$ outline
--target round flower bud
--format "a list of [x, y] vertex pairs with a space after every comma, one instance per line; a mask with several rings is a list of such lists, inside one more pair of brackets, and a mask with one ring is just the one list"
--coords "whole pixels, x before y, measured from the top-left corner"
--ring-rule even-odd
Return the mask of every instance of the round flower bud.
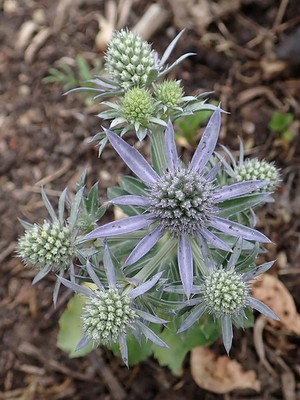
[[58, 271], [63, 267], [67, 268], [70, 264], [74, 251], [71, 240], [71, 234], [68, 226], [62, 227], [60, 226], [59, 222], [55, 222], [51, 223], [47, 221], [44, 221], [43, 225], [34, 224], [32, 228], [27, 230], [25, 234], [19, 239], [18, 246], [18, 251], [19, 255], [27, 265], [29, 264], [40, 269], [47, 267], [51, 267], [53, 271]]
[[158, 85], [156, 85], [155, 89], [155, 93], [158, 100], [162, 102], [162, 104], [169, 108], [173, 108], [177, 106], [178, 106], [180, 99], [183, 97], [184, 93], [182, 87], [180, 86], [180, 82], [176, 81], [173, 81], [167, 80], [162, 83]]
[[112, 342], [118, 342], [120, 335], [125, 334], [127, 330], [127, 328], [131, 326], [137, 316], [136, 312], [131, 307], [131, 298], [127, 295], [120, 294], [116, 288], [105, 290], [100, 290], [95, 293], [95, 297], [90, 298], [85, 308], [82, 318], [85, 335], [97, 344], [102, 344], [106, 345]]
[[108, 49], [105, 56], [106, 62], [106, 69], [111, 76], [123, 89], [127, 90], [133, 87], [142, 87], [146, 85], [152, 69], [158, 69], [154, 52], [148, 42], [144, 41], [137, 35], [124, 29], [115, 33], [108, 46]]
[[280, 180], [280, 175], [278, 170], [273, 163], [269, 163], [263, 160], [261, 161], [257, 159], [247, 159], [241, 166], [237, 166], [234, 172], [235, 172], [236, 180], [239, 182], [249, 180], [264, 180], [269, 181], [269, 184], [262, 188], [261, 191], [267, 192], [274, 191], [279, 184]]
[[134, 88], [128, 91], [127, 91], [122, 102], [122, 112], [125, 119], [131, 123], [136, 123], [145, 124], [152, 115], [155, 109], [154, 104], [154, 100], [151, 94], [148, 90], [141, 88]]
[[233, 316], [238, 314], [240, 310], [247, 306], [247, 297], [249, 293], [249, 289], [247, 283], [243, 281], [242, 275], [237, 273], [232, 270], [216, 269], [205, 277], [203, 284], [203, 295], [205, 304], [209, 312], [218, 317], [225, 316], [223, 315]]

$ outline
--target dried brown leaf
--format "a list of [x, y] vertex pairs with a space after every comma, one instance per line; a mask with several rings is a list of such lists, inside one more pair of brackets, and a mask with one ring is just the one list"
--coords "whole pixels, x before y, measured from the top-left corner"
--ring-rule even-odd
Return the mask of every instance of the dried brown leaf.
[[300, 335], [300, 316], [297, 312], [294, 301], [284, 284], [275, 277], [269, 274], [264, 274], [253, 283], [253, 296], [268, 305], [276, 314], [280, 318], [280, 322], [269, 320], [272, 325], [279, 327], [283, 327], [292, 332]]
[[260, 391], [260, 383], [257, 379], [254, 371], [244, 371], [241, 365], [236, 361], [231, 359], [226, 356], [222, 356], [218, 357], [213, 351], [208, 348], [202, 347], [197, 347], [192, 350], [191, 355], [191, 374], [197, 385], [202, 388], [209, 391], [220, 394], [224, 394], [236, 389], [252, 389], [258, 392]]

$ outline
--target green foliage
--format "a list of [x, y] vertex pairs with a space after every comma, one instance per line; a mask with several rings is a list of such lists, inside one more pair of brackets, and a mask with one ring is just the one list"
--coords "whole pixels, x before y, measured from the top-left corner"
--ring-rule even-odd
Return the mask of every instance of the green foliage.
[[272, 115], [271, 119], [268, 125], [268, 128], [272, 131], [277, 132], [280, 134], [281, 138], [289, 142], [293, 139], [293, 135], [291, 131], [289, 129], [291, 125], [294, 120], [294, 115], [291, 113], [283, 113], [279, 111], [275, 111]]
[[77, 357], [81, 357], [87, 354], [93, 350], [92, 343], [79, 350], [76, 350], [76, 347], [82, 337], [81, 320], [80, 316], [81, 316], [85, 302], [85, 298], [80, 294], [76, 294], [70, 300], [66, 309], [62, 315], [59, 320], [59, 325], [60, 329], [58, 335], [57, 342], [57, 346], [62, 350], [68, 353], [69, 357], [73, 358]]
[[84, 81], [86, 86], [86, 81], [90, 80], [98, 73], [102, 70], [101, 62], [99, 59], [96, 63], [95, 67], [91, 68], [87, 61], [83, 56], [79, 54], [75, 59], [75, 63], [74, 68], [62, 60], [58, 61], [58, 68], [51, 67], [48, 71], [49, 75], [42, 79], [43, 83], [47, 84], [58, 83], [62, 85], [64, 90], [66, 91], [81, 85]]
[[205, 346], [210, 344], [216, 340], [220, 335], [220, 325], [215, 321], [213, 321], [211, 317], [207, 316], [207, 317], [202, 318], [200, 322], [192, 327], [187, 331], [185, 333], [177, 334], [175, 324], [172, 324], [171, 329], [164, 329], [160, 336], [169, 346], [171, 348], [164, 348], [153, 345], [153, 352], [154, 356], [158, 361], [161, 366], [166, 366], [175, 374], [180, 374], [184, 360], [189, 351], [198, 346]]
[[[220, 334], [220, 325], [214, 321], [209, 316], [205, 316], [198, 324], [196, 324], [185, 333], [177, 334], [175, 323], [170, 323], [167, 329], [165, 327], [161, 333], [158, 332], [159, 328], [152, 323], [151, 329], [157, 332], [162, 339], [169, 345], [170, 349], [159, 347], [143, 337], [140, 345], [132, 334], [128, 335], [127, 339], [128, 353], [128, 365], [135, 365], [152, 355], [159, 361], [160, 365], [168, 367], [173, 373], [178, 374], [181, 370], [186, 356], [191, 349], [197, 346], [203, 346], [208, 345], [216, 340]], [[82, 337], [81, 322], [81, 316], [85, 301], [83, 295], [77, 294], [70, 300], [66, 309], [60, 318], [59, 323], [60, 330], [58, 335], [57, 344], [60, 349], [68, 353], [71, 358], [81, 357], [94, 350], [91, 344], [77, 351], [76, 346]], [[110, 347], [114, 354], [121, 356], [117, 343]]]

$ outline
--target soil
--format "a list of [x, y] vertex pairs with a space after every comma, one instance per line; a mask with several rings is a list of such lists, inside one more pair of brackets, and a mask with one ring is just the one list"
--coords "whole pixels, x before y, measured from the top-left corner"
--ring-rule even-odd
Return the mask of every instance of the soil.
[[[74, 66], [74, 59], [80, 53], [93, 68], [104, 55], [96, 46], [95, 38], [99, 31], [98, 20], [114, 2], [85, 0], [78, 1], [60, 0], [0, 0], [0, 212], [1, 216], [0, 245], [0, 399], [25, 400], [70, 399], [75, 400], [166, 399], [272, 399], [295, 400], [300, 397], [300, 338], [285, 331], [267, 328], [264, 333], [265, 359], [258, 353], [252, 330], [236, 332], [232, 356], [247, 370], [254, 370], [261, 384], [261, 392], [235, 391], [225, 395], [218, 395], [199, 388], [192, 379], [187, 358], [182, 375], [175, 376], [166, 368], [160, 367], [153, 358], [127, 370], [109, 351], [100, 349], [81, 359], [71, 359], [56, 347], [58, 320], [70, 295], [66, 291], [55, 310], [52, 304], [53, 278], [49, 277], [34, 286], [30, 285], [35, 272], [25, 267], [15, 255], [16, 240], [23, 230], [17, 218], [40, 223], [47, 215], [39, 194], [41, 184], [55, 205], [61, 191], [67, 186], [72, 191], [79, 176], [87, 167], [89, 186], [98, 180], [103, 201], [106, 188], [116, 183], [126, 169], [108, 146], [101, 158], [97, 158], [97, 149], [87, 143], [87, 139], [99, 131], [100, 120], [95, 116], [100, 108], [99, 104], [87, 105], [80, 94], [62, 96], [64, 89], [62, 83], [44, 84], [42, 80], [61, 58]], [[214, 91], [210, 99], [221, 100], [223, 108], [231, 112], [224, 117], [220, 142], [234, 150], [238, 149], [240, 136], [244, 141], [248, 155], [275, 162], [282, 172], [282, 184], [273, 202], [259, 212], [259, 228], [274, 241], [268, 248], [267, 260], [278, 259], [272, 271], [286, 285], [300, 310], [300, 201], [300, 133], [300, 49], [299, 44], [300, 4], [298, 0], [246, 0], [214, 1], [213, 11], [205, 15], [207, 1], [119, 1], [119, 23], [131, 28], [139, 21], [147, 8], [154, 2], [169, 12], [169, 17], [150, 39], [160, 55], [170, 40], [183, 26], [187, 28], [183, 39], [176, 48], [173, 58], [185, 52], [196, 52], [196, 56], [185, 61], [171, 76], [182, 80], [187, 92]], [[275, 110], [294, 115], [287, 136], [269, 129], [268, 125]], [[218, 354], [224, 354], [220, 341], [213, 347]], [[125, 11], [126, 5], [131, 5], [129, 15]]]

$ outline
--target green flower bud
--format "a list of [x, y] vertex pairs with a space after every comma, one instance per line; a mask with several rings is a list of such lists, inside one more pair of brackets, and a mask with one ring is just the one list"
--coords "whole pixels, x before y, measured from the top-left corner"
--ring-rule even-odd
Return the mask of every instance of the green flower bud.
[[205, 304], [210, 313], [218, 317], [226, 315], [231, 316], [237, 315], [241, 310], [247, 306], [247, 297], [249, 293], [249, 289], [247, 283], [243, 280], [243, 276], [232, 270], [216, 269], [206, 276], [203, 285], [203, 295]]
[[144, 41], [137, 35], [124, 29], [115, 33], [108, 46], [105, 58], [106, 60], [106, 69], [111, 76], [123, 89], [127, 90], [133, 87], [143, 87], [147, 84], [151, 71], [158, 68], [154, 52], [148, 42]]
[[151, 94], [148, 90], [140, 88], [133, 88], [126, 93], [122, 102], [122, 112], [125, 119], [131, 123], [147, 124], [148, 120], [153, 114], [155, 107], [153, 98]]
[[235, 170], [234, 170], [236, 178], [238, 182], [249, 180], [265, 180], [270, 182], [264, 188], [260, 189], [265, 192], [274, 191], [279, 184], [280, 180], [280, 175], [278, 170], [273, 163], [269, 163], [266, 161], [261, 161], [257, 159], [247, 159], [241, 166], [237, 166]]
[[162, 83], [158, 85], [156, 85], [155, 90], [155, 92], [157, 100], [161, 101], [163, 105], [164, 105], [169, 108], [173, 108], [179, 105], [180, 99], [183, 97], [184, 93], [182, 87], [180, 86], [180, 82], [176, 81], [173, 81], [167, 80]]
[[59, 222], [55, 222], [51, 223], [47, 221], [44, 221], [43, 225], [34, 224], [32, 228], [27, 230], [23, 236], [19, 238], [18, 247], [18, 253], [25, 263], [33, 266], [39, 269], [42, 269], [48, 266], [52, 268], [53, 271], [58, 271], [69, 266], [74, 254], [74, 251], [71, 240], [71, 234], [68, 226], [62, 227], [60, 226]]
[[82, 317], [84, 334], [97, 344], [102, 344], [106, 345], [112, 342], [118, 342], [120, 335], [125, 334], [127, 330], [133, 323], [137, 316], [136, 312], [131, 307], [131, 299], [128, 295], [120, 294], [116, 288], [105, 290], [99, 290], [95, 293], [95, 297], [89, 298], [89, 302], [85, 305], [85, 309]]

